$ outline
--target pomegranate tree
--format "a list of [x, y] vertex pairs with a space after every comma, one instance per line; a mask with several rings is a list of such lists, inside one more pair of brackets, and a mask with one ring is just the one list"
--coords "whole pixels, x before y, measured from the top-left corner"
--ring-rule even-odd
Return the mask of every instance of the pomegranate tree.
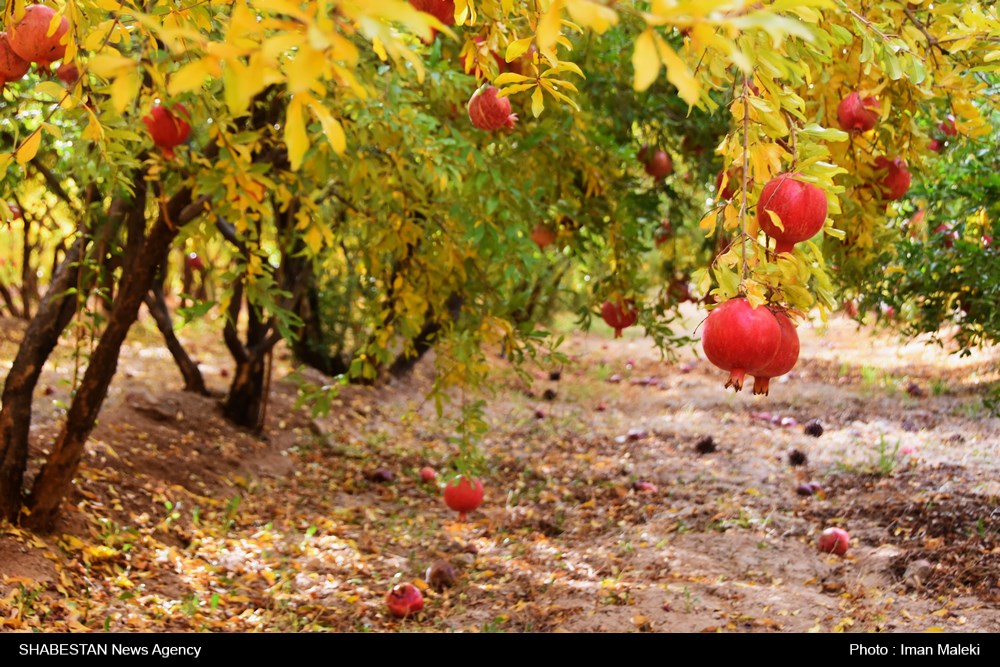
[[[757, 205], [757, 218], [760, 228], [770, 237], [776, 240], [775, 252], [780, 253], [792, 251], [796, 243], [807, 240], [812, 237], [822, 229], [827, 216], [827, 201], [825, 192], [817, 186], [798, 180], [801, 175], [794, 173], [782, 173], [771, 180], [764, 187]], [[772, 218], [772, 213], [780, 219], [780, 226]]]
[[24, 60], [36, 63], [39, 67], [46, 68], [53, 62], [63, 58], [66, 48], [65, 37], [69, 30], [69, 21], [63, 15], [54, 31], [50, 34], [50, 26], [57, 13], [54, 9], [45, 5], [35, 4], [26, 7], [24, 17], [9, 29], [9, 43], [14, 52]]
[[169, 109], [161, 105], [154, 106], [149, 114], [143, 118], [156, 146], [161, 148], [165, 157], [172, 160], [175, 156], [174, 148], [186, 142], [190, 134], [191, 125], [180, 116], [190, 117], [185, 107], [180, 104], [175, 104]]
[[911, 176], [904, 160], [898, 157], [890, 159], [880, 156], [875, 159], [874, 166], [879, 170], [886, 169], [886, 174], [881, 181], [883, 199], [897, 200], [904, 196], [908, 190], [911, 183]]
[[741, 391], [746, 374], [753, 374], [765, 368], [777, 354], [782, 338], [782, 331], [778, 321], [770, 310], [765, 307], [753, 308], [745, 297], [738, 297], [725, 302], [713, 310], [707, 318], [702, 336], [703, 349], [709, 361], [722, 370], [731, 371], [725, 387], [732, 387], [737, 391]]
[[417, 613], [423, 610], [424, 602], [422, 594], [419, 589], [409, 583], [405, 583], [394, 586], [386, 596], [386, 603], [389, 610], [392, 615], [398, 618], [403, 618]]
[[776, 355], [762, 368], [753, 373], [755, 380], [753, 390], [754, 395], [762, 394], [767, 395], [769, 391], [769, 382], [771, 378], [780, 376], [791, 371], [797, 361], [800, 349], [799, 339], [794, 324], [784, 311], [778, 311], [773, 314], [781, 330], [781, 338]]
[[22, 58], [10, 48], [7, 32], [0, 32], [0, 91], [6, 83], [19, 80], [24, 77], [30, 67], [30, 63]]
[[517, 115], [512, 112], [510, 100], [506, 97], [496, 97], [500, 90], [494, 86], [488, 85], [480, 88], [473, 94], [468, 103], [468, 114], [473, 125], [479, 129], [490, 131], [506, 128], [513, 128], [518, 119]]
[[484, 495], [484, 488], [481, 480], [477, 479], [470, 480], [462, 475], [446, 484], [443, 494], [445, 502], [450, 509], [459, 513], [459, 521], [466, 521], [467, 514], [479, 508], [483, 501]]
[[615, 338], [621, 337], [623, 329], [633, 326], [636, 323], [638, 315], [633, 300], [626, 300], [617, 302], [607, 301], [602, 305], [601, 313], [602, 317], [607, 324], [615, 330]]
[[840, 126], [846, 131], [866, 132], [874, 128], [879, 118], [879, 104], [876, 98], [871, 96], [862, 98], [856, 90], [842, 100], [838, 107], [837, 114]]

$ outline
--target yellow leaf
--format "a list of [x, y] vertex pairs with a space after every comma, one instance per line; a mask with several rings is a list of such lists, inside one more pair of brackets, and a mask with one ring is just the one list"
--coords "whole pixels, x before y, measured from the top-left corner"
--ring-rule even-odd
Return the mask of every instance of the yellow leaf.
[[294, 60], [287, 69], [289, 90], [294, 94], [310, 90], [323, 74], [326, 69], [326, 59], [323, 53], [305, 45], [295, 56]]
[[136, 61], [123, 56], [104, 53], [99, 53], [90, 58], [87, 64], [88, 71], [100, 77], [108, 79], [116, 76], [125, 70], [133, 68], [137, 65]]
[[687, 65], [665, 41], [656, 35], [656, 47], [660, 57], [667, 69], [667, 78], [677, 89], [682, 99], [690, 105], [696, 104], [700, 97], [701, 89], [700, 83], [693, 75]]
[[284, 139], [287, 148], [292, 170], [296, 170], [300, 167], [305, 154], [309, 146], [309, 140], [305, 125], [303, 110], [303, 95], [292, 98], [287, 110], [284, 131]]
[[556, 42], [561, 32], [561, 15], [563, 7], [563, 0], [553, 0], [545, 14], [541, 18], [538, 23], [536, 39], [539, 50], [543, 52], [549, 52], [554, 50]]
[[238, 59], [227, 60], [223, 72], [224, 95], [226, 103], [232, 113], [237, 116], [245, 114], [253, 97], [265, 87], [264, 76], [265, 68], [261, 66], [247, 66]]
[[525, 81], [535, 81], [526, 76], [514, 73], [505, 73], [500, 75], [493, 81], [493, 85], [500, 87], [512, 83], [524, 82]]
[[56, 100], [61, 100], [67, 96], [66, 88], [62, 85], [52, 81], [42, 81], [34, 87], [35, 93], [46, 95]]
[[543, 92], [541, 86], [537, 86], [532, 96], [532, 106], [531, 106], [533, 115], [537, 118], [541, 114], [544, 109], [544, 103]]
[[779, 229], [779, 230], [784, 231], [784, 227], [780, 217], [776, 212], [770, 209], [765, 209], [773, 225]]
[[37, 129], [17, 148], [14, 154], [15, 159], [19, 165], [23, 166], [35, 157], [40, 146], [41, 138], [41, 129]]
[[509, 42], [506, 52], [505, 59], [507, 62], [511, 62], [522, 56], [530, 47], [534, 40], [533, 36], [521, 39]]
[[322, 248], [323, 236], [317, 225], [311, 225], [304, 236], [304, 240], [306, 245], [313, 254], [318, 254]]
[[111, 87], [111, 97], [112, 107], [118, 114], [122, 113], [136, 100], [139, 86], [139, 78], [135, 69], [131, 69], [116, 78]]
[[632, 63], [634, 71], [634, 90], [639, 91], [645, 91], [658, 78], [661, 62], [658, 56], [653, 34], [651, 29], [647, 29], [636, 39], [632, 59]]
[[201, 88], [207, 78], [218, 75], [219, 71], [218, 62], [211, 58], [204, 58], [185, 65], [170, 76], [170, 81], [168, 85], [168, 91], [171, 96], [175, 96]]
[[571, 17], [575, 22], [592, 29], [599, 34], [603, 34], [612, 26], [618, 24], [618, 15], [613, 9], [589, 0], [568, 0], [567, 8]]
[[311, 109], [321, 124], [328, 141], [336, 153], [343, 154], [346, 149], [346, 137], [342, 125], [323, 105], [316, 101], [311, 101], [309, 105]]
[[87, 112], [90, 120], [81, 135], [84, 140], [98, 141], [104, 140], [104, 130], [96, 116], [88, 107]]

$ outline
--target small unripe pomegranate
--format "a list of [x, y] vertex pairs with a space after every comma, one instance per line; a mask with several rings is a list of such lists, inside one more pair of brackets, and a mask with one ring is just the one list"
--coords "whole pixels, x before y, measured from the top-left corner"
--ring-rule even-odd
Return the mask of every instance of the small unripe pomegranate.
[[865, 132], [873, 129], [879, 119], [879, 104], [876, 98], [871, 96], [862, 98], [856, 90], [843, 99], [839, 105], [837, 113], [840, 126], [846, 131]]
[[944, 121], [941, 122], [939, 126], [940, 130], [947, 136], [956, 136], [958, 132], [955, 123], [955, 117], [949, 114]]
[[30, 67], [30, 63], [22, 58], [10, 48], [7, 32], [0, 32], [0, 91], [6, 83], [19, 80], [24, 77]]
[[394, 586], [386, 596], [386, 603], [389, 610], [392, 615], [398, 618], [403, 618], [417, 613], [423, 610], [424, 602], [422, 594], [419, 589], [409, 583], [405, 583]]
[[507, 97], [496, 97], [500, 90], [494, 86], [488, 85], [477, 90], [470, 99], [468, 105], [468, 114], [473, 125], [479, 129], [490, 131], [506, 128], [513, 128], [518, 119], [517, 115], [511, 112], [511, 103]]
[[24, 60], [36, 63], [39, 67], [46, 68], [54, 61], [62, 59], [65, 54], [66, 46], [64, 39], [69, 29], [69, 22], [64, 15], [60, 20], [53, 34], [49, 34], [49, 27], [57, 13], [53, 8], [40, 4], [26, 6], [24, 18], [9, 28], [9, 43], [14, 52]]
[[908, 190], [911, 183], [911, 176], [903, 159], [898, 157], [891, 160], [883, 156], [878, 156], [873, 163], [878, 170], [886, 169], [887, 173], [881, 181], [883, 198], [889, 200], [897, 200], [904, 196]]
[[772, 360], [762, 368], [753, 373], [755, 379], [753, 391], [755, 395], [762, 394], [767, 395], [769, 391], [769, 379], [788, 373], [796, 364], [800, 349], [800, 345], [795, 326], [786, 313], [780, 311], [773, 314], [781, 329], [781, 339], [778, 350]]
[[766, 307], [753, 308], [746, 298], [740, 297], [727, 301], [714, 309], [707, 318], [702, 336], [703, 349], [709, 361], [722, 370], [731, 371], [725, 386], [741, 391], [746, 374], [752, 374], [766, 367], [778, 351], [782, 336], [781, 327], [772, 312]]
[[543, 249], [555, 242], [556, 238], [556, 232], [548, 224], [540, 223], [533, 228], [530, 237], [538, 245], [540, 249]]
[[436, 472], [432, 467], [426, 466], [421, 468], [419, 472], [420, 478], [423, 483], [432, 483], [436, 480], [437, 476]]
[[142, 118], [146, 125], [156, 146], [162, 149], [164, 155], [168, 160], [175, 157], [174, 148], [186, 142], [190, 135], [191, 125], [180, 116], [190, 119], [190, 115], [182, 104], [175, 104], [169, 109], [161, 105], [154, 106], [148, 115]]
[[623, 329], [633, 326], [636, 323], [638, 315], [633, 300], [626, 300], [615, 302], [607, 301], [602, 306], [601, 313], [604, 320], [615, 332], [615, 338], [621, 337]]
[[481, 480], [475, 479], [471, 481], [463, 475], [451, 481], [445, 488], [443, 494], [445, 502], [450, 509], [459, 512], [459, 521], [466, 521], [467, 514], [479, 508], [483, 501], [484, 495], [484, 488]]
[[821, 533], [818, 542], [818, 546], [819, 550], [825, 553], [830, 553], [842, 556], [848, 551], [850, 539], [849, 535], [845, 530], [838, 528], [828, 528]]
[[[764, 187], [757, 205], [757, 218], [760, 228], [769, 236], [776, 239], [776, 253], [791, 252], [795, 244], [809, 239], [822, 229], [827, 216], [827, 202], [825, 192], [817, 186], [798, 180], [798, 174], [782, 173], [767, 183]], [[783, 229], [778, 227], [773, 221], [769, 212], [776, 214], [780, 219]]]

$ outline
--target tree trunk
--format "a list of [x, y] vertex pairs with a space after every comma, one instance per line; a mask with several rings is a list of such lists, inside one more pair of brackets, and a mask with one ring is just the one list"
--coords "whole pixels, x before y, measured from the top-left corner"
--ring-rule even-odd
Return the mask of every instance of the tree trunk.
[[145, 303], [150, 313], [153, 317], [161, 334], [164, 338], [166, 345], [181, 373], [184, 381], [184, 390], [206, 396], [209, 395], [202, 375], [197, 365], [188, 354], [174, 332], [171, 317], [165, 299], [162, 284], [156, 283], [145, 297]]
[[109, 386], [115, 374], [121, 346], [137, 316], [145, 296], [152, 286], [161, 265], [165, 260], [171, 243], [178, 233], [180, 226], [193, 219], [204, 209], [205, 197], [192, 204], [190, 188], [185, 188], [169, 200], [134, 257], [126, 258], [127, 278], [120, 283], [117, 295], [112, 305], [107, 325], [89, 361], [87, 369], [74, 397], [63, 426], [44, 466], [35, 480], [28, 502], [30, 514], [25, 522], [36, 531], [49, 531], [53, 528], [62, 500], [70, 488], [88, 439], [95, 425]]
[[246, 358], [238, 361], [232, 384], [223, 408], [224, 415], [231, 423], [259, 432], [263, 427], [263, 409], [265, 401], [265, 354], [250, 353]]
[[64, 257], [53, 277], [50, 285], [27, 329], [4, 385], [0, 415], [0, 517], [15, 521], [20, 510], [23, 478], [27, 462], [33, 392], [45, 362], [55, 347], [61, 334], [71, 320], [77, 308], [78, 295], [67, 292], [77, 284], [78, 265], [88, 241], [85, 236], [79, 236]]

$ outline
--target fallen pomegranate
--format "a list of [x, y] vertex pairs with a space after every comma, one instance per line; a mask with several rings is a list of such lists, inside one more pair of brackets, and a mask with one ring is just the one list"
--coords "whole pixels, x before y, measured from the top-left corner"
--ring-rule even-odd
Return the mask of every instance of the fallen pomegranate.
[[409, 583], [405, 583], [394, 586], [386, 596], [386, 603], [389, 610], [392, 615], [398, 618], [403, 618], [417, 613], [423, 610], [424, 602], [423, 597], [419, 589]]
[[174, 148], [186, 142], [190, 135], [191, 125], [180, 116], [191, 118], [184, 105], [175, 104], [169, 109], [161, 105], [157, 105], [152, 108], [149, 115], [143, 117], [143, 121], [146, 125], [152, 137], [154, 144], [162, 150], [165, 157], [172, 160], [175, 156]]
[[653, 151], [648, 145], [644, 145], [640, 150], [637, 157], [644, 165], [645, 172], [658, 181], [672, 173], [673, 169], [672, 159], [665, 151], [661, 150]]
[[702, 337], [703, 349], [709, 361], [722, 370], [731, 371], [725, 386], [741, 391], [746, 374], [753, 374], [768, 365], [777, 353], [782, 340], [782, 329], [772, 312], [765, 307], [752, 308], [746, 298], [738, 297], [725, 302], [711, 311], [706, 321]]
[[839, 528], [828, 528], [821, 533], [818, 542], [818, 546], [819, 550], [825, 553], [830, 553], [842, 556], [848, 551], [850, 539], [849, 534], [844, 530]]
[[504, 128], [512, 129], [519, 118], [512, 111], [510, 100], [506, 97], [496, 97], [500, 90], [494, 86], [488, 85], [478, 89], [469, 100], [467, 109], [469, 117], [473, 125], [479, 129], [492, 131]]
[[879, 119], [879, 104], [876, 98], [871, 96], [862, 98], [856, 90], [843, 99], [839, 105], [837, 112], [839, 123], [843, 130], [858, 132], [866, 132], [874, 128]]
[[944, 121], [939, 124], [939, 128], [946, 136], [955, 136], [958, 134], [954, 116], [949, 114]]
[[10, 48], [7, 32], [0, 32], [0, 91], [7, 83], [19, 80], [24, 77], [30, 67], [30, 63], [22, 58]]
[[889, 200], [898, 200], [906, 194], [911, 184], [911, 176], [903, 159], [898, 157], [890, 160], [882, 155], [875, 159], [874, 165], [878, 170], [887, 169], [886, 174], [881, 181], [883, 198]]
[[615, 332], [615, 338], [621, 337], [623, 329], [633, 326], [637, 322], [638, 313], [632, 300], [613, 302], [608, 300], [602, 305], [601, 314], [604, 320]]
[[9, 29], [9, 47], [24, 60], [36, 63], [39, 67], [46, 68], [54, 61], [62, 59], [65, 54], [66, 46], [64, 39], [69, 30], [69, 21], [63, 16], [52, 34], [49, 34], [50, 25], [56, 15], [56, 10], [45, 5], [35, 4], [26, 7], [24, 17]]
[[[762, 190], [756, 213], [759, 226], [770, 237], [776, 240], [775, 253], [792, 252], [796, 243], [807, 240], [812, 237], [822, 229], [827, 216], [827, 206], [826, 193], [817, 186], [798, 180], [799, 175], [792, 173], [782, 173], [767, 183]], [[780, 219], [780, 227], [771, 217], [772, 212]]]
[[426, 466], [421, 468], [419, 472], [420, 478], [423, 483], [432, 483], [436, 480], [437, 476], [436, 472], [432, 467]]
[[446, 485], [443, 494], [445, 502], [450, 509], [459, 513], [459, 521], [466, 521], [467, 514], [479, 508], [483, 501], [484, 495], [484, 488], [481, 480], [475, 479], [471, 481], [464, 476], [460, 476]]
[[555, 242], [556, 238], [556, 233], [554, 229], [548, 225], [543, 223], [539, 223], [533, 228], [530, 236], [532, 240], [538, 245], [540, 249], [543, 249]]
[[799, 339], [794, 324], [785, 312], [780, 311], [773, 314], [781, 329], [781, 339], [778, 350], [770, 362], [760, 369], [753, 373], [755, 380], [753, 390], [753, 394], [757, 395], [762, 394], [767, 395], [769, 390], [769, 382], [771, 378], [783, 375], [791, 370], [796, 364], [800, 348]]

